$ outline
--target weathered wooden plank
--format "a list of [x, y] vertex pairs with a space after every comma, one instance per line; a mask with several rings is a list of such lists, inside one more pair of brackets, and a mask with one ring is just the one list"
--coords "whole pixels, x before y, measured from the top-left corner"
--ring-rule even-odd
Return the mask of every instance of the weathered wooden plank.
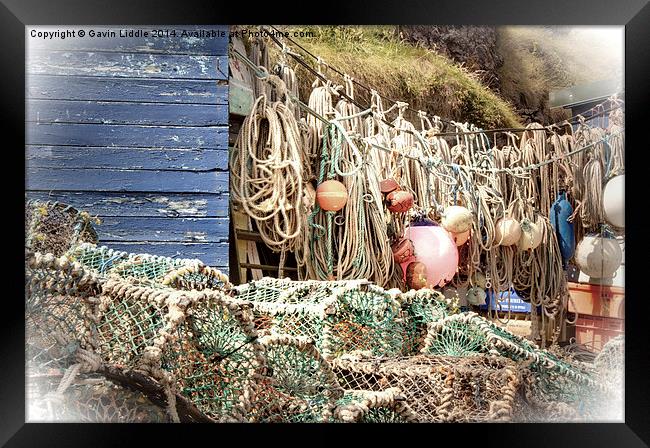
[[224, 105], [168, 104], [123, 102], [85, 101], [53, 100], [27, 100], [26, 105], [26, 121], [45, 123], [86, 123], [109, 124], [162, 125], [185, 126], [215, 126], [228, 124], [228, 106]]
[[228, 263], [228, 243], [185, 243], [163, 242], [115, 242], [106, 245], [112, 249], [134, 253], [146, 253], [169, 257], [184, 258], [197, 258], [207, 265], [216, 267], [221, 270], [227, 269]]
[[26, 68], [26, 73], [57, 75], [74, 75], [141, 78], [204, 79], [223, 80], [227, 79], [227, 56], [207, 56], [156, 54], [126, 53], [94, 52], [78, 52], [54, 50], [33, 50], [28, 52]]
[[36, 199], [44, 201], [56, 201], [71, 205], [80, 210], [87, 211], [92, 215], [98, 215], [104, 217], [118, 216], [125, 217], [229, 217], [229, 192], [214, 194], [188, 193], [162, 193], [158, 194], [148, 193], [128, 193], [81, 191], [26, 191], [27, 199]]
[[[97, 25], [97, 26], [76, 27], [54, 26], [28, 28], [26, 45], [31, 49], [67, 50], [72, 51], [108, 51], [213, 55], [227, 55], [229, 27], [222, 25], [208, 25], [204, 26], [186, 25], [168, 25], [134, 26], [130, 25], [118, 27]], [[38, 32], [46, 32], [51, 33], [63, 30], [75, 31], [74, 37], [62, 39], [43, 34], [39, 37]], [[82, 28], [86, 34], [82, 37], [78, 37], [77, 33]], [[129, 33], [130, 31], [139, 32], [138, 34]], [[144, 36], [144, 30], [148, 35]]]
[[215, 169], [224, 171], [228, 171], [228, 151], [224, 150], [204, 149], [174, 149], [111, 147], [42, 146], [26, 146], [26, 166], [37, 168], [98, 168], [137, 169], [202, 171]]
[[182, 242], [193, 243], [228, 242], [229, 234], [229, 222], [227, 218], [155, 218], [133, 217], [100, 217], [102, 223], [96, 227], [99, 239], [102, 243], [119, 242], [136, 242], [140, 241], [159, 242]]
[[228, 177], [228, 172], [218, 171], [197, 172], [187, 171], [129, 170], [103, 169], [59, 169], [35, 168], [27, 166], [26, 171], [26, 189], [30, 190], [105, 191], [126, 192], [130, 191], [147, 192], [178, 192], [211, 193], [228, 191], [229, 186]]
[[138, 102], [210, 104], [228, 104], [228, 87], [225, 81], [202, 80], [164, 79], [146, 79], [112, 78], [80, 76], [57, 76], [28, 74], [26, 85], [26, 99], [57, 99]]
[[227, 136], [228, 128], [224, 126], [210, 127], [141, 126], [137, 125], [72, 124], [64, 123], [43, 123], [27, 122], [26, 127], [26, 144], [33, 145], [40, 145], [103, 146], [188, 148], [192, 147], [203, 148], [225, 149], [227, 145]]

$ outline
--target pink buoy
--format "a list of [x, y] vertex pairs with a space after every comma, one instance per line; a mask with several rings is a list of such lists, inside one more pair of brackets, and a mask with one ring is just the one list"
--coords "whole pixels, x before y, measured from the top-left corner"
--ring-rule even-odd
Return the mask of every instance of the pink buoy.
[[[405, 236], [413, 242], [416, 261], [423, 263], [426, 267], [427, 280], [428, 282], [427, 287], [431, 288], [436, 287], [442, 287], [452, 279], [457, 272], [458, 262], [458, 252], [456, 244], [448, 232], [443, 227], [437, 226], [413, 226], [406, 229]], [[404, 263], [402, 267], [405, 274], [408, 263]]]

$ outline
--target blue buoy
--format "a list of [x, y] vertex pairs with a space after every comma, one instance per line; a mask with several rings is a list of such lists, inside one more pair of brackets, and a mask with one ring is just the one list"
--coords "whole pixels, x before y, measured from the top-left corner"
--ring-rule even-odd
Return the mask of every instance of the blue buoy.
[[556, 201], [551, 205], [550, 222], [554, 229], [565, 267], [567, 262], [575, 254], [575, 231], [572, 223], [568, 221], [573, 212], [573, 208], [570, 203], [566, 198], [566, 192], [560, 192], [557, 197]]

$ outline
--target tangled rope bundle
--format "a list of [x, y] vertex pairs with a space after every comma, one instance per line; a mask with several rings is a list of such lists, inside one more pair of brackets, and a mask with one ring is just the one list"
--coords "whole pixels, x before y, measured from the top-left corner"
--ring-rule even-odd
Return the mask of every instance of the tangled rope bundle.
[[244, 122], [230, 157], [231, 180], [231, 192], [233, 203], [241, 207], [256, 223], [260, 234], [265, 244], [276, 251], [294, 250], [297, 239], [301, 233], [303, 222], [303, 150], [302, 137], [293, 113], [281, 102], [269, 104], [265, 96], [260, 96], [255, 102], [251, 113]]
[[[622, 109], [613, 107], [608, 130], [590, 126], [583, 117], [575, 133], [569, 122], [545, 127], [536, 123], [528, 125], [520, 137], [506, 132], [506, 143], [499, 147], [480, 129], [468, 123], [451, 122], [457, 133], [448, 140], [439, 135], [441, 121], [419, 110], [421, 132], [403, 116], [408, 104], [397, 102], [385, 109], [380, 95], [372, 90], [369, 109], [361, 111], [354, 99], [354, 83], [351, 77], [344, 75], [343, 85], [335, 85], [323, 75], [324, 62], [320, 58], [308, 106], [293, 98], [307, 113], [306, 119], [309, 154], [320, 154], [320, 183], [326, 178], [343, 181], [349, 194], [348, 203], [342, 211], [322, 213], [312, 199], [305, 202], [307, 215], [301, 240], [295, 250], [301, 279], [342, 279], [365, 278], [387, 287], [404, 287], [401, 270], [390, 257], [389, 245], [403, 237], [405, 228], [413, 218], [440, 221], [443, 210], [450, 205], [461, 205], [472, 211], [473, 221], [468, 243], [459, 248], [459, 268], [451, 286], [486, 289], [493, 294], [514, 289], [533, 304], [533, 337], [541, 339], [543, 345], [556, 339], [559, 329], [566, 320], [567, 287], [557, 238], [548, 218], [551, 204], [560, 192], [565, 191], [575, 211], [570, 220], [574, 222], [578, 240], [584, 233], [595, 231], [604, 218], [602, 195], [603, 182], [623, 171]], [[542, 235], [542, 242], [533, 250], [519, 250], [515, 247], [504, 247], [496, 239], [496, 223], [503, 217], [514, 218], [526, 229], [538, 228]], [[414, 194], [414, 205], [410, 213], [390, 213], [383, 205], [377, 188], [380, 180], [394, 178], [401, 188]], [[537, 326], [538, 306], [541, 310], [541, 324]], [[619, 107], [620, 101], [609, 99]], [[282, 56], [289, 52], [284, 46]]]

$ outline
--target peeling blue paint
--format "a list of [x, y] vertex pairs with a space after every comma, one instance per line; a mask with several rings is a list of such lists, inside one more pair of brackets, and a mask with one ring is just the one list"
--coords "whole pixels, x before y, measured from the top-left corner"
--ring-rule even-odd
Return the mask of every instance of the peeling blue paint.
[[228, 273], [228, 197], [227, 26], [204, 27], [200, 29], [226, 30], [225, 37], [214, 39], [195, 37], [172, 39], [73, 39], [34, 43], [27, 48], [26, 81], [26, 188], [28, 197], [65, 202], [99, 217], [104, 221], [97, 228], [100, 242], [116, 249], [184, 258], [197, 258]]

